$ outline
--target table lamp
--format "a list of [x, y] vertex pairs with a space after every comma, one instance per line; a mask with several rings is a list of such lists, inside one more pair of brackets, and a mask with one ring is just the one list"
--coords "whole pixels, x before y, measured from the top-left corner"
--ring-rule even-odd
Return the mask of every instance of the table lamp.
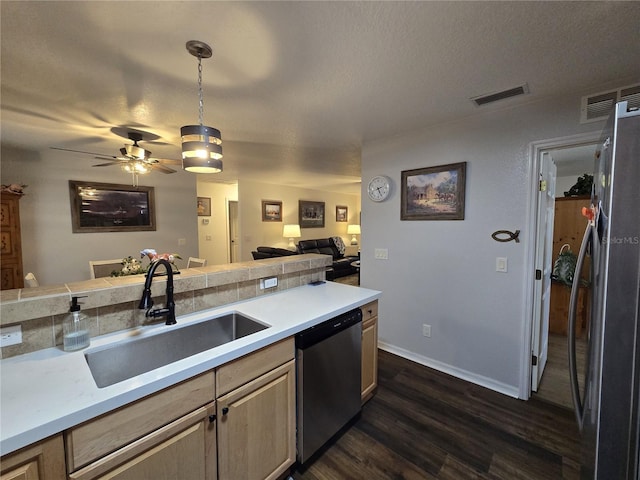
[[347, 234], [352, 235], [351, 244], [352, 245], [358, 245], [358, 242], [356, 236], [357, 235], [361, 234], [361, 230], [360, 225], [354, 224], [350, 225], [348, 225], [347, 230]]
[[300, 226], [296, 224], [285, 224], [283, 230], [283, 237], [289, 238], [289, 242], [288, 247], [291, 250], [296, 250], [296, 247], [294, 243], [294, 238], [300, 238], [301, 236]]

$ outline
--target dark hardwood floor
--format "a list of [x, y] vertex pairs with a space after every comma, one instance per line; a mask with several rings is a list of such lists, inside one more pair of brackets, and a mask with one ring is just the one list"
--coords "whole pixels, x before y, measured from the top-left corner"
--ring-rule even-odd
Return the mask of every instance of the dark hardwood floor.
[[578, 431], [571, 411], [533, 398], [526, 402], [511, 398], [439, 372], [383, 351], [379, 351], [379, 386], [377, 394], [363, 408], [361, 418], [305, 470], [292, 473], [295, 480], [318, 480], [437, 479], [460, 480], [470, 479], [539, 480], [578, 479]]

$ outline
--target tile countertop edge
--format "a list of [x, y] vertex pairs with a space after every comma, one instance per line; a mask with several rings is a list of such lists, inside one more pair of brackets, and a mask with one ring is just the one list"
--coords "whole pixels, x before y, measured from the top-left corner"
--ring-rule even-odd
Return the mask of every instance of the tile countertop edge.
[[[97, 388], [84, 359], [84, 351], [66, 353], [56, 347], [0, 361], [0, 393], [1, 403], [0, 454], [5, 455], [105, 413], [137, 400], [295, 334], [305, 329], [377, 299], [382, 295], [379, 291], [328, 282], [317, 286], [307, 285], [179, 317], [177, 322], [186, 324], [221, 315], [230, 311], [237, 311], [270, 325], [267, 329], [105, 388]], [[127, 338], [126, 331], [94, 338], [89, 349]], [[149, 327], [151, 334], [165, 325]]]

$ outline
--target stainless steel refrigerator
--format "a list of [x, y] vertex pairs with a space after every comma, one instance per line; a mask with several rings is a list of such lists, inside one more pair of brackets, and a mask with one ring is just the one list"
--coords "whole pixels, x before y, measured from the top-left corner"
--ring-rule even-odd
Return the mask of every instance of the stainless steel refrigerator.
[[[569, 326], [569, 359], [572, 390], [577, 421], [582, 434], [581, 478], [604, 480], [638, 480], [640, 476], [638, 452], [640, 425], [640, 335], [639, 331], [640, 261], [640, 111], [627, 108], [627, 102], [619, 102], [608, 121], [595, 156], [594, 180], [590, 208], [583, 211], [587, 220], [587, 226], [578, 257], [570, 303]], [[588, 289], [588, 327], [583, 385], [579, 385], [576, 358], [576, 311], [578, 291], [580, 287]]]

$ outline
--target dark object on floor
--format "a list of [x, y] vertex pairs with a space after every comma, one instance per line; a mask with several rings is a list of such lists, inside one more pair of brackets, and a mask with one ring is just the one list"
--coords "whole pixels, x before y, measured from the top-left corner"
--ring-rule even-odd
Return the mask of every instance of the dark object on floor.
[[333, 260], [332, 265], [326, 272], [326, 277], [328, 281], [333, 279], [357, 273], [358, 269], [350, 264], [360, 259], [356, 256], [344, 256], [339, 250], [332, 238], [321, 238], [323, 239], [303, 240], [299, 241], [298, 246], [298, 251], [302, 254], [311, 253], [331, 255]]
[[585, 174], [578, 178], [576, 184], [572, 186], [569, 190], [564, 192], [564, 196], [567, 197], [590, 195], [592, 187], [593, 181], [593, 176], [585, 173]]
[[298, 254], [298, 252], [280, 248], [262, 246], [258, 246], [256, 251], [252, 251], [253, 259], [256, 260], [268, 258], [272, 258], [285, 256], [296, 255]]

